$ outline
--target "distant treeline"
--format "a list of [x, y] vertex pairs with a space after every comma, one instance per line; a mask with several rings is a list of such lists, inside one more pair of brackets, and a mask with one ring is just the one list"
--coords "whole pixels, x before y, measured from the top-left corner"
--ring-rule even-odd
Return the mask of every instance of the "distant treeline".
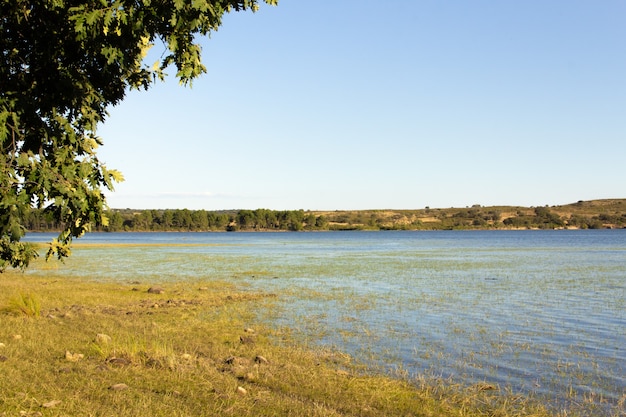
[[[123, 231], [227, 231], [250, 230], [281, 230], [290, 231], [313, 230], [328, 230], [328, 223], [323, 216], [301, 210], [281, 211], [276, 211], [264, 209], [229, 211], [216, 211], [177, 209], [155, 210], [114, 210], [107, 211], [108, 224], [94, 227], [95, 230], [112, 232]], [[27, 221], [28, 229], [32, 231], [43, 231], [59, 229], [61, 225], [54, 222], [51, 217], [46, 214], [45, 210], [32, 210]]]
[[[93, 228], [97, 231], [278, 231], [353, 230], [447, 230], [470, 229], [543, 229], [570, 228], [589, 229], [626, 227], [626, 215], [621, 202], [615, 200], [615, 209], [589, 210], [590, 205], [582, 202], [566, 206], [525, 208], [521, 207], [482, 207], [478, 205], [466, 208], [405, 210], [374, 210], [319, 212], [299, 210], [276, 211], [267, 209], [220, 211], [193, 210], [183, 209], [149, 210], [114, 209], [107, 212], [108, 224]], [[32, 231], [50, 231], [61, 229], [44, 210], [32, 210], [28, 217], [28, 228]]]

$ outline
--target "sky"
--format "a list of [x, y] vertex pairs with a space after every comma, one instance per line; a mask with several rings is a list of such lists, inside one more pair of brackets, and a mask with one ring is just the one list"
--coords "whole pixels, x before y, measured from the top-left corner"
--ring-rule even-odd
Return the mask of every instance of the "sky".
[[[315, 210], [406, 209], [502, 205], [537, 206], [567, 204], [582, 200], [626, 197], [626, 3], [622, 0], [435, 1], [431, 0], [280, 0], [277, 8], [262, 4], [259, 12], [228, 13], [220, 30], [200, 40], [208, 72], [185, 88], [172, 77], [147, 91], [129, 93], [122, 103], [110, 109], [110, 115], [96, 133], [105, 141], [98, 154], [107, 167], [120, 170], [126, 179], [106, 196], [110, 208], [222, 210], [230, 209]], [[160, 56], [164, 47], [156, 45], [153, 52]]]

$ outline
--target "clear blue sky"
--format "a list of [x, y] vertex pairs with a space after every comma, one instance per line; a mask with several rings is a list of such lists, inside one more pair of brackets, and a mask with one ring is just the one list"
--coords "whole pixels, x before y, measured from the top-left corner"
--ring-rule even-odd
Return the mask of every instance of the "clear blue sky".
[[187, 89], [172, 79], [146, 92], [131, 92], [97, 131], [105, 143], [98, 154], [108, 167], [121, 170], [126, 178], [108, 198], [110, 208], [269, 209], [341, 210], [346, 209], [408, 209], [486, 205], [555, 205], [590, 199], [626, 197], [626, 2], [622, 0], [585, 1], [567, 0], [496, 1], [346, 0], [281, 0], [277, 7], [262, 6], [260, 12], [228, 14], [220, 30], [201, 42], [208, 72]]

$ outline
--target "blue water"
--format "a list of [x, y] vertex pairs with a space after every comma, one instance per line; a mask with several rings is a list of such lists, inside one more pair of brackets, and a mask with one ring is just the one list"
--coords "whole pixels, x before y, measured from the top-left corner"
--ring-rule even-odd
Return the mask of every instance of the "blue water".
[[[540, 396], [557, 408], [581, 405], [591, 415], [619, 413], [626, 395], [626, 230], [562, 230], [552, 231], [333, 232], [329, 233], [128, 233], [90, 234], [79, 240], [72, 257], [60, 268], [66, 273], [108, 280], [163, 282], [174, 279], [229, 279], [248, 288], [281, 294], [278, 311], [262, 317], [278, 326], [290, 326], [303, 341], [336, 347], [383, 371], [402, 370], [405, 374], [437, 376], [468, 385], [484, 380], [512, 391]], [[123, 243], [139, 246], [111, 247], [96, 244]], [[45, 240], [50, 235], [31, 235], [28, 239]]]

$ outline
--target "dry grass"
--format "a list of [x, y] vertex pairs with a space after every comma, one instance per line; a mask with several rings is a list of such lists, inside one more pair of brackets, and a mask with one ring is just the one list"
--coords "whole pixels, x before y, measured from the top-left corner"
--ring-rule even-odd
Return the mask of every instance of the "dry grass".
[[40, 304], [38, 298], [31, 294], [19, 293], [9, 300], [7, 305], [0, 309], [0, 313], [19, 316], [36, 317], [40, 317]]
[[149, 285], [99, 283], [83, 279], [62, 277], [53, 271], [45, 278], [10, 273], [0, 274], [0, 308], [11, 305], [16, 295], [27, 294], [40, 305], [40, 315], [17, 314], [14, 308], [0, 313], [0, 416], [229, 416], [548, 416], [547, 412], [527, 399], [505, 395], [489, 386], [478, 386], [468, 389], [425, 380], [413, 381], [367, 374], [349, 356], [329, 350], [306, 350], [295, 345], [286, 334], [256, 322], [255, 309], [270, 308], [275, 295], [241, 291], [225, 282], [188, 282], [164, 285], [162, 294], [148, 292]]

